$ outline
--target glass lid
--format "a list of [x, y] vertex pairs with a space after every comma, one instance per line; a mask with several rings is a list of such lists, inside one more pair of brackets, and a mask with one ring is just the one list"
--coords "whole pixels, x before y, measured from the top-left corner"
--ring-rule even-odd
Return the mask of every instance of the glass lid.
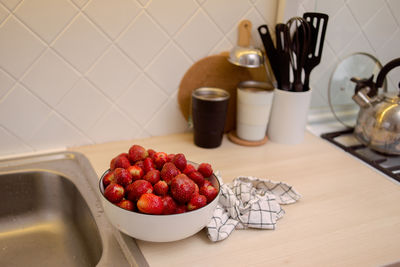
[[[350, 80], [352, 77], [363, 78], [369, 78], [373, 75], [375, 80], [382, 67], [381, 63], [373, 56], [369, 54], [360, 52], [352, 54], [340, 61], [331, 75], [328, 90], [328, 99], [330, 108], [333, 114], [338, 121], [348, 128], [353, 128], [356, 124], [359, 107], [352, 99], [353, 94], [354, 96], [355, 83]], [[384, 82], [383, 89], [386, 93], [386, 82]]]

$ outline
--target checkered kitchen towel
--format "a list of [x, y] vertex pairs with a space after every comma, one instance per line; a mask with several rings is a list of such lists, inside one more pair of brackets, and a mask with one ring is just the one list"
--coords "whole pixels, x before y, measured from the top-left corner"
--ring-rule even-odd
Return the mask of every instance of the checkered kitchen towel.
[[254, 177], [236, 177], [231, 184], [222, 184], [221, 176], [217, 175], [221, 183], [221, 195], [218, 204], [211, 220], [207, 227], [209, 239], [214, 242], [224, 240], [231, 234], [234, 229], [258, 228], [261, 229], [275, 229], [275, 225], [278, 219], [282, 217], [285, 213], [279, 204], [287, 204], [294, 203], [302, 197], [288, 184], [281, 182], [274, 182], [270, 180], [262, 179]]

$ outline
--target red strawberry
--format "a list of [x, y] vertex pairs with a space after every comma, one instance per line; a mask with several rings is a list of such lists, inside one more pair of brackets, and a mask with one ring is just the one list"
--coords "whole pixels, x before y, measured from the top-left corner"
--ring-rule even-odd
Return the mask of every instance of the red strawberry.
[[181, 171], [182, 171], [186, 168], [187, 162], [186, 158], [185, 158], [184, 154], [180, 153], [176, 154], [172, 160], [172, 163]]
[[190, 200], [187, 206], [187, 208], [189, 211], [193, 210], [198, 209], [206, 205], [207, 203], [207, 198], [203, 195], [198, 194], [194, 194], [194, 195]]
[[205, 180], [203, 176], [200, 172], [196, 171], [189, 173], [188, 177], [194, 181], [197, 185], [201, 186], [203, 185]]
[[186, 167], [183, 172], [184, 173], [187, 175], [188, 175], [192, 172], [197, 170], [196, 169], [192, 164], [187, 164]]
[[163, 166], [167, 161], [167, 154], [164, 152], [156, 152], [152, 158], [154, 162], [157, 169], [161, 169]]
[[144, 161], [142, 160], [138, 160], [140, 161], [135, 162], [134, 166], [138, 166], [139, 167], [144, 171]]
[[168, 154], [167, 157], [167, 162], [172, 162], [173, 158], [174, 158], [175, 154]]
[[212, 183], [207, 179], [205, 179], [203, 186], [207, 186], [211, 185], [212, 187]]
[[189, 201], [192, 197], [192, 196], [195, 191], [195, 183], [189, 178], [184, 174], [179, 174], [172, 179], [171, 184], [171, 193], [173, 198], [180, 203], [185, 203]]
[[156, 169], [155, 165], [153, 161], [150, 157], [146, 157], [148, 158], [145, 158], [143, 162], [144, 168], [145, 173], [149, 172], [151, 170]]
[[116, 183], [116, 181], [115, 176], [113, 171], [110, 171], [104, 176], [103, 181], [104, 188], [108, 186], [108, 185], [112, 183]]
[[150, 214], [155, 214], [157, 215], [162, 214], [164, 206], [161, 197], [153, 194], [151, 193], [146, 193], [142, 195], [141, 196], [137, 203], [138, 210], [143, 213]]
[[218, 191], [211, 183], [207, 184], [205, 183], [200, 189], [199, 193], [207, 198], [207, 203], [209, 203], [218, 195]]
[[147, 150], [148, 154], [148, 157], [153, 158], [154, 154], [157, 153], [154, 149], [149, 149]]
[[177, 205], [174, 199], [170, 196], [164, 196], [163, 198], [162, 196], [163, 206], [163, 213], [161, 214], [172, 214], [176, 213], [177, 207]]
[[132, 201], [125, 199], [121, 200], [118, 204], [117, 202], [117, 205], [122, 208], [130, 211], [134, 211], [134, 205]]
[[165, 163], [161, 171], [161, 179], [162, 179], [167, 182], [168, 186], [170, 184], [172, 179], [180, 173], [179, 169], [171, 162], [166, 162], [168, 163]]
[[162, 196], [167, 195], [169, 188], [167, 184], [164, 180], [161, 180], [156, 183], [155, 183], [153, 187], [155, 195], [156, 194]]
[[160, 171], [156, 169], [155, 169], [148, 171], [143, 177], [143, 179], [149, 182], [153, 185], [157, 183], [160, 179]]
[[132, 177], [130, 173], [126, 169], [120, 168], [116, 168], [114, 171], [115, 178], [117, 183], [123, 186], [124, 187], [132, 183]]
[[113, 158], [110, 163], [110, 169], [113, 170], [117, 168], [128, 168], [131, 164], [126, 153], [123, 153]]
[[139, 180], [135, 181], [126, 187], [126, 191], [127, 199], [128, 199], [134, 202], [138, 200], [142, 194], [147, 193], [151, 193], [153, 192], [153, 188], [150, 182], [149, 182], [145, 180]]
[[175, 214], [185, 213], [187, 210], [187, 206], [184, 204], [178, 204], [176, 209]]
[[127, 169], [127, 170], [131, 175], [133, 180], [137, 180], [142, 179], [142, 178], [144, 174], [144, 172], [142, 168], [137, 165], [132, 165], [134, 166], [129, 166]]
[[124, 187], [121, 185], [114, 183], [112, 183], [107, 186], [104, 192], [104, 196], [110, 201], [114, 203], [117, 203], [121, 201], [124, 196], [125, 192]]
[[198, 171], [205, 177], [210, 177], [212, 175], [213, 171], [212, 166], [208, 163], [201, 163], [198, 167]]
[[132, 145], [129, 150], [129, 159], [133, 162], [135, 162], [140, 160], [144, 160], [148, 155], [148, 153], [146, 149], [139, 145]]

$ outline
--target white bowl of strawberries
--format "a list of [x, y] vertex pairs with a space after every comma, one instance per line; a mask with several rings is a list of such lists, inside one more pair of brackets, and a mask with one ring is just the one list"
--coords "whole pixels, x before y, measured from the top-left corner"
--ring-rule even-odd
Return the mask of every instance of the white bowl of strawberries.
[[173, 154], [168, 154], [164, 152], [157, 152], [152, 149], [147, 150], [143, 147], [136, 144], [130, 147], [128, 153], [122, 153], [113, 158], [110, 163], [110, 169], [103, 174], [99, 182], [100, 189], [104, 211], [110, 222], [118, 229], [128, 235], [141, 240], [156, 242], [167, 242], [180, 240], [195, 234], [205, 227], [209, 222], [218, 203], [220, 184], [209, 163], [198, 164], [188, 161], [183, 153]]

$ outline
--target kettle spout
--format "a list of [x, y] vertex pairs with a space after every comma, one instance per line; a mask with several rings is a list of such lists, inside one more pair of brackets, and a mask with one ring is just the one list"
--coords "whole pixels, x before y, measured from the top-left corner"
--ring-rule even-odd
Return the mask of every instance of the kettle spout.
[[355, 92], [355, 93], [352, 98], [361, 108], [367, 108], [371, 106], [372, 104], [372, 99], [375, 95], [376, 97], [377, 91], [375, 85], [373, 81], [373, 75], [368, 79], [364, 79], [354, 78], [356, 77], [351, 78], [351, 81], [356, 83]]
[[372, 106], [372, 102], [370, 97], [368, 96], [369, 88], [370, 87], [364, 87], [355, 93], [352, 97], [353, 101], [354, 101], [362, 108], [368, 108]]

